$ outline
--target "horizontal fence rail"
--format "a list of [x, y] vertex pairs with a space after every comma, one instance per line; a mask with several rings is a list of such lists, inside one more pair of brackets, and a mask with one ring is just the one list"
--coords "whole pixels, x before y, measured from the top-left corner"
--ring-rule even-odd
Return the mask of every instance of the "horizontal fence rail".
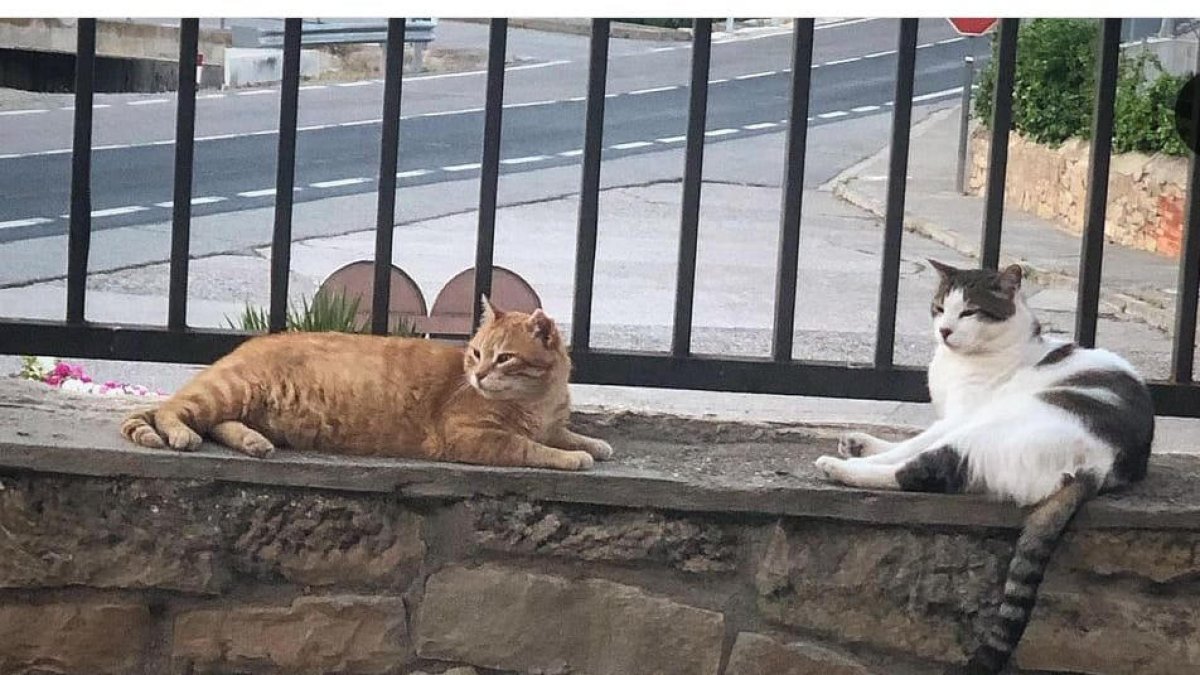
[[[591, 338], [597, 239], [603, 225], [599, 199], [611, 21], [593, 20], [589, 48], [571, 332], [575, 382], [596, 384], [903, 401], [928, 401], [925, 369], [895, 365], [893, 357], [918, 33], [917, 19], [900, 20], [894, 98], [874, 360], [869, 363], [840, 363], [793, 359], [814, 29], [811, 18], [794, 21], [776, 275], [771, 351], [765, 358], [746, 358], [692, 353], [693, 310], [700, 225], [712, 20], [695, 19], [692, 45], [686, 142], [681, 177], [680, 235], [670, 350], [663, 352], [634, 352], [594, 348]], [[96, 59], [96, 20], [79, 20], [64, 321], [0, 318], [0, 353], [209, 364], [252, 336], [242, 332], [188, 327], [187, 301], [196, 105], [197, 19], [182, 19], [174, 165], [168, 316], [164, 326], [102, 324], [86, 321], [87, 274], [91, 231], [92, 114]], [[1119, 50], [1120, 19], [1104, 19], [1098, 46], [1092, 153], [1079, 274], [1076, 339], [1087, 346], [1094, 343], [1102, 278], [1103, 236]], [[396, 171], [404, 149], [400, 133], [404, 44], [409, 32], [405, 19], [390, 19], [387, 25], [370, 330], [378, 334], [389, 332], [389, 285], [397, 198]], [[300, 54], [305, 29], [300, 19], [286, 19], [283, 32], [274, 218], [271, 245], [269, 331], [286, 328], [296, 156]], [[1200, 417], [1200, 387], [1193, 378], [1200, 265], [1200, 167], [1194, 154], [1190, 160], [1170, 380], [1150, 384], [1160, 414]], [[480, 320], [479, 296], [491, 292], [507, 44], [507, 20], [494, 18], [490, 25], [473, 290], [472, 326]], [[1012, 126], [1018, 19], [1003, 19], [999, 29], [991, 141], [982, 230], [981, 267], [994, 269], [1000, 264], [1008, 133]]]

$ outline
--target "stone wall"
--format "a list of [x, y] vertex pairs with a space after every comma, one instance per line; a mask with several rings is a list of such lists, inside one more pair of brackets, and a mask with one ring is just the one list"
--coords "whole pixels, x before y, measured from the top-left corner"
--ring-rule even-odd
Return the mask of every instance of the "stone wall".
[[[1021, 515], [1016, 509], [973, 498], [866, 492], [833, 488], [815, 479], [810, 461], [833, 447], [835, 430], [620, 414], [580, 414], [578, 426], [612, 440], [619, 458], [587, 474], [295, 455], [257, 461], [212, 448], [186, 454], [130, 449], [115, 433], [112, 408], [87, 413], [79, 404], [6, 396], [0, 410], [0, 673], [124, 674], [247, 673], [379, 673], [661, 675], [918, 675], [961, 662], [976, 644], [979, 621], [994, 614]], [[1156, 458], [1146, 484], [1086, 506], [1051, 566], [1035, 616], [1017, 657], [1022, 670], [1077, 673], [1200, 673], [1200, 460], [1179, 456]]]
[[[1181, 243], [1187, 164], [1186, 158], [1128, 153], [1114, 156], [1111, 163], [1105, 232], [1109, 241], [1171, 257], [1178, 257]], [[1082, 232], [1086, 209], [1090, 143], [1073, 138], [1057, 148], [1040, 145], [1014, 132], [1010, 135], [1006, 202], [1038, 217], [1050, 220], [1075, 233]], [[986, 183], [990, 134], [977, 125], [971, 137], [968, 189], [974, 194], [982, 194]]]

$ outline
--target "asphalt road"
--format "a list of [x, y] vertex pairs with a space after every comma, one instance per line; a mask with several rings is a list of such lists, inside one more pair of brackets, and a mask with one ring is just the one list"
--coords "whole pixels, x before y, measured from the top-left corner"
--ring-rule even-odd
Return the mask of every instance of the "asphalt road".
[[[173, 157], [173, 98], [159, 95], [97, 96], [94, 143], [92, 196], [94, 229], [134, 226], [169, 219]], [[531, 49], [537, 43], [523, 31], [513, 31], [503, 127], [502, 172], [511, 173], [578, 163], [583, 133], [586, 37], [573, 38], [573, 56], [571, 38], [556, 35], [551, 48]], [[261, 89], [228, 93], [203, 92], [198, 112], [193, 214], [200, 215], [259, 208], [273, 203], [278, 109], [277, 90]], [[298, 202], [375, 190], [378, 161], [382, 84], [371, 81], [310, 86], [302, 92], [296, 180]], [[624, 41], [611, 58], [606, 107], [605, 152], [610, 156], [660, 152], [682, 146], [687, 120], [689, 50], [686, 44]], [[0, 205], [0, 242], [64, 233], [70, 186], [70, 110], [48, 110], [44, 112], [5, 111], [0, 132], [0, 182], [6, 198]], [[482, 138], [483, 75], [412, 77], [405, 84], [400, 156], [400, 187], [477, 176]], [[781, 131], [786, 121], [791, 40], [786, 31], [765, 32], [714, 47], [707, 126], [710, 143]], [[810, 125], [836, 124], [854, 117], [887, 114], [894, 86], [896, 23], [893, 19], [822, 26], [815, 47]], [[916, 92], [920, 102], [957, 97], [964, 54], [988, 52], [987, 41], [958, 39], [941, 20], [926, 20], [922, 25]], [[485, 44], [486, 27], [459, 25], [459, 40]], [[522, 54], [532, 50], [545, 60], [531, 61]]]

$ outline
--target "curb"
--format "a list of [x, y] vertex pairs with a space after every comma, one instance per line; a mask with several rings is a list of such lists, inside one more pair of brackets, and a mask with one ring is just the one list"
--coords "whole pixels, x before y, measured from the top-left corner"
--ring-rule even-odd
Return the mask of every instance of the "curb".
[[[671, 29], [623, 23], [614, 21], [610, 25], [610, 37], [624, 39], [636, 39], [652, 41], [684, 41], [692, 39], [691, 28]], [[508, 23], [509, 27], [533, 30], [580, 35], [591, 35], [591, 21], [587, 19], [521, 18], [509, 18]], [[491, 19], [474, 17], [449, 19], [443, 20], [465, 23], [487, 24]]]
[[[1106, 290], [1101, 288], [1099, 313], [1111, 315], [1119, 320], [1137, 321], [1166, 332], [1173, 331], [1174, 311], [1168, 305], [1168, 298], [1162, 293], [1134, 293]], [[886, 204], [855, 189], [853, 185], [867, 165], [887, 155], [889, 148], [885, 148], [847, 169], [819, 188], [823, 190], [831, 190], [836, 197], [881, 219], [886, 217]], [[979, 259], [979, 247], [977, 241], [965, 241], [956, 233], [906, 210], [902, 229], [939, 243], [973, 259]], [[1001, 253], [1000, 265], [1017, 264], [1022, 266], [1031, 280], [1048, 287], [1073, 290], [1078, 290], [1078, 277], [1074, 273], [1041, 267], [1022, 258]], [[934, 114], [912, 127], [911, 137], [916, 138], [929, 127], [959, 110], [957, 106]]]

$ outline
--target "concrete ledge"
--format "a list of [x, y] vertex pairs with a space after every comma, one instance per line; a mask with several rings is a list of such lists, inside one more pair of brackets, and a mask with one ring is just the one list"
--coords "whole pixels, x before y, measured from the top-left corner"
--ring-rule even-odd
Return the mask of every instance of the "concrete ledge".
[[[613, 442], [619, 458], [585, 474], [284, 453], [266, 462], [207, 447], [190, 454], [131, 449], [117, 434], [118, 418], [146, 401], [71, 396], [28, 381], [0, 381], [0, 672], [113, 673], [455, 673], [459, 675], [575, 672], [596, 675], [719, 675], [805, 673], [932, 675], [966, 660], [996, 609], [1021, 514], [1014, 508], [967, 498], [842, 490], [818, 482], [810, 468], [813, 456], [833, 449], [835, 427], [740, 422], [601, 410], [581, 411], [576, 425]], [[1129, 492], [1097, 499], [1067, 535], [1046, 576], [1037, 610], [1016, 658], [1019, 671], [1196, 673], [1200, 663], [1193, 637], [1200, 629], [1200, 567], [1199, 460], [1175, 456], [1156, 459], [1149, 481]]]
[[[767, 517], [804, 516], [873, 523], [1018, 528], [1022, 519], [1019, 508], [974, 497], [854, 490], [832, 486], [818, 477], [812, 463], [818, 456], [835, 452], [839, 428], [723, 421], [621, 411], [583, 410], [574, 415], [576, 429], [608, 439], [617, 450], [615, 460], [581, 473], [487, 467], [421, 461], [349, 457], [281, 451], [268, 460], [252, 459], [206, 442], [200, 452], [182, 453], [135, 448], [117, 434], [122, 413], [140, 405], [136, 402], [71, 396], [35, 383], [13, 380], [0, 383], [0, 467], [49, 473], [101, 477], [124, 476], [159, 479], [216, 481], [392, 494], [402, 497], [444, 499], [518, 494], [536, 500], [700, 512], [733, 512]], [[1084, 507], [1076, 528], [1200, 529], [1200, 501], [1192, 502], [1187, 495], [1200, 495], [1200, 457], [1166, 456], [1154, 460], [1149, 480], [1122, 493], [1105, 496]], [[894, 436], [897, 430], [874, 428], [873, 432]]]

